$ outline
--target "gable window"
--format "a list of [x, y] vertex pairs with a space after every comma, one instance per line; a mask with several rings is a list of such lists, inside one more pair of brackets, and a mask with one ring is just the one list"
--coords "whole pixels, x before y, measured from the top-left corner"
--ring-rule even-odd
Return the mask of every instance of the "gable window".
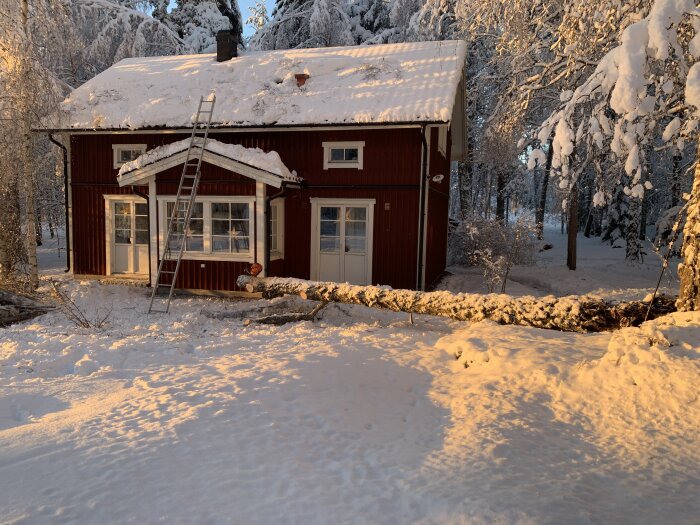
[[112, 146], [113, 150], [113, 167], [116, 169], [120, 168], [124, 163], [134, 160], [146, 152], [146, 144], [115, 144]]
[[[184, 259], [204, 259], [249, 261], [252, 256], [251, 248], [254, 244], [251, 233], [253, 229], [252, 216], [254, 197], [197, 197], [193, 207], [191, 220], [185, 236], [186, 241]], [[159, 198], [161, 214], [160, 241], [162, 245], [167, 235], [167, 228], [174, 206], [174, 196]], [[178, 250], [183, 234], [181, 225], [172, 238], [172, 250]]]
[[360, 170], [363, 169], [363, 154], [364, 142], [323, 142], [324, 158], [324, 170], [335, 168], [352, 168]]
[[272, 260], [284, 258], [284, 199], [277, 199], [270, 204], [270, 227], [269, 231], [270, 237], [270, 259]]

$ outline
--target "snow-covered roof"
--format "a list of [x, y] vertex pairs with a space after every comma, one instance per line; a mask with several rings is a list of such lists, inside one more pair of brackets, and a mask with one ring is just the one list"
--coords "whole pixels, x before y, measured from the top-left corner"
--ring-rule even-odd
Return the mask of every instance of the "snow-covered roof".
[[[203, 160], [280, 188], [282, 182], [301, 182], [300, 178], [285, 166], [277, 152], [265, 152], [258, 148], [246, 148], [240, 145], [223, 143], [210, 138], [205, 144]], [[163, 170], [184, 163], [191, 139], [187, 138], [176, 142], [153, 148], [132, 161], [126, 163], [121, 166], [117, 178], [120, 186], [137, 184]]]
[[[217, 100], [212, 122], [215, 127], [297, 126], [312, 125], [430, 122], [450, 122], [466, 54], [466, 44], [462, 41], [442, 41], [347, 47], [251, 52], [218, 64], [212, 54], [124, 59], [74, 90], [64, 102], [61, 129], [107, 130], [112, 129], [181, 128], [191, 127], [200, 97], [216, 93]], [[295, 74], [309, 74], [303, 88], [297, 85]]]

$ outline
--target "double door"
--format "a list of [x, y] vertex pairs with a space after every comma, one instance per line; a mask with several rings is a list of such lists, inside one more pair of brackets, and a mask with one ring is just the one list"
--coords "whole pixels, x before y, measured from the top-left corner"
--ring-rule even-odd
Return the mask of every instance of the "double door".
[[347, 201], [319, 200], [313, 203], [312, 216], [312, 261], [311, 278], [320, 281], [345, 282], [361, 285], [371, 284], [371, 263], [373, 216], [373, 201], [361, 201], [351, 200]]

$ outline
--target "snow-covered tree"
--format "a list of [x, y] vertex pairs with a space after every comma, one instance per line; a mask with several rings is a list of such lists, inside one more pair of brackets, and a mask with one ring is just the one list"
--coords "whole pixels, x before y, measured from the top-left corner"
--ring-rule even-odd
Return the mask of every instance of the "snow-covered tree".
[[215, 2], [205, 0], [203, 1], [179, 1], [177, 7], [167, 16], [167, 24], [176, 31], [187, 47], [191, 49], [196, 53], [212, 52], [216, 50], [216, 35], [218, 31], [231, 29], [230, 19], [221, 13]]
[[337, 46], [352, 45], [354, 42], [351, 29], [351, 23], [344, 3], [339, 0], [279, 0], [274, 8], [271, 20], [251, 38], [250, 43], [251, 47], [257, 49], [282, 49], [324, 46]]
[[255, 3], [249, 7], [249, 17], [245, 20], [246, 25], [252, 26], [256, 32], [263, 28], [269, 21], [269, 18], [267, 12], [267, 7], [264, 0], [255, 0]]
[[[539, 133], [540, 139], [554, 135], [554, 165], [561, 170], [562, 185], [569, 186], [575, 182], [576, 174], [568, 169], [568, 160], [574, 152], [576, 140], [589, 134], [598, 149], [612, 152], [622, 163], [629, 182], [624, 189], [638, 209], [646, 191], [651, 189], [646, 170], [645, 153], [658, 137], [665, 143], [680, 146], [687, 140], [697, 140], [698, 114], [700, 107], [700, 19], [700, 11], [693, 0], [656, 0], [647, 16], [624, 30], [619, 45], [603, 56], [591, 76], [566, 98], [565, 103], [545, 121]], [[700, 309], [700, 303], [700, 242], [695, 232], [700, 225], [700, 168], [697, 168], [692, 196], [688, 204], [688, 219], [686, 223], [683, 252], [685, 259], [679, 270], [681, 281], [680, 309]], [[659, 129], [658, 122], [668, 119], [669, 115], [677, 115], [663, 130]], [[631, 241], [632, 234], [628, 232], [627, 241]], [[635, 212], [629, 211], [633, 221]]]

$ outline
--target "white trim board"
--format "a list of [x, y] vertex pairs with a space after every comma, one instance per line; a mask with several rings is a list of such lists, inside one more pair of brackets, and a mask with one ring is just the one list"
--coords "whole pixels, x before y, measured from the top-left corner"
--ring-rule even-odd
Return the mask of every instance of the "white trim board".
[[[280, 188], [283, 181], [282, 177], [227, 158], [210, 152], [205, 150], [202, 156], [202, 161], [222, 168], [249, 178], [272, 186], [276, 188]], [[183, 151], [154, 163], [141, 169], [135, 170], [117, 178], [118, 183], [120, 187], [135, 185], [141, 185], [150, 178], [155, 176], [161, 172], [184, 163], [187, 156], [187, 150]]]

